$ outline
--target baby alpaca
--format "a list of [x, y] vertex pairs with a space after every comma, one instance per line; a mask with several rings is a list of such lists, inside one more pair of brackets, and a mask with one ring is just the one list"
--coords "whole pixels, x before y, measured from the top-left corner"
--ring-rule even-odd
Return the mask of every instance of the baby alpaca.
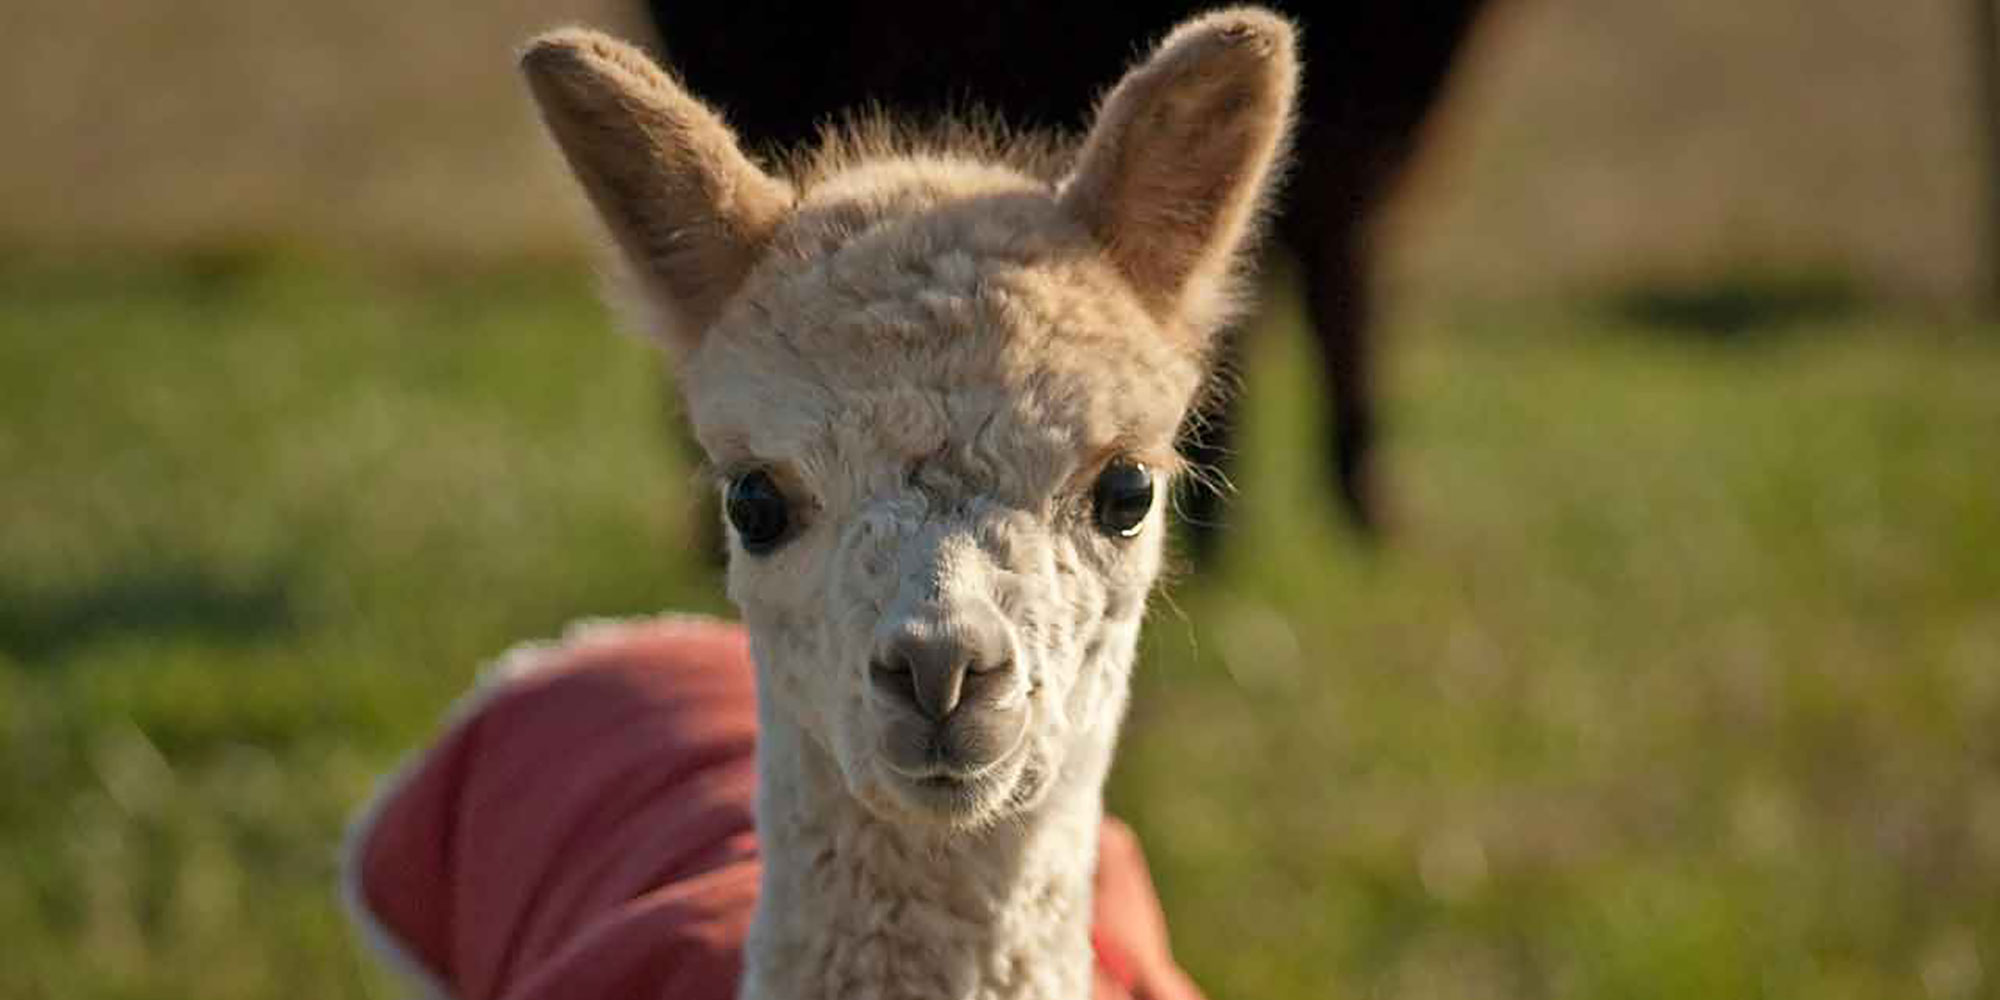
[[521, 63], [552, 135], [612, 235], [654, 329], [677, 362], [689, 420], [719, 475], [733, 536], [728, 587], [750, 633], [758, 684], [758, 835], [765, 863], [741, 990], [748, 1000], [1002, 998], [1073, 999], [1090, 995], [1089, 916], [1102, 787], [1125, 704], [1140, 622], [1162, 558], [1164, 488], [1176, 470], [1173, 438], [1202, 381], [1211, 337], [1232, 312], [1240, 262], [1283, 151], [1297, 75], [1292, 28], [1268, 11], [1237, 7], [1180, 26], [1107, 95], [1084, 141], [1057, 171], [1042, 144], [973, 134], [935, 141], [882, 128], [849, 128], [779, 172], [753, 163], [721, 119], [637, 50], [587, 30], [559, 31], [533, 42]]

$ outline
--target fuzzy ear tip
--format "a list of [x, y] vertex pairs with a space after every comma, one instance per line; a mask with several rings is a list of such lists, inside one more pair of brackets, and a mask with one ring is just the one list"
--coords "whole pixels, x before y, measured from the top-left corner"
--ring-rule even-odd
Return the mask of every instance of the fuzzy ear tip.
[[1298, 30], [1293, 20], [1260, 6], [1240, 6], [1217, 10], [1182, 23], [1161, 43], [1155, 58], [1167, 65], [1213, 67], [1231, 75], [1247, 73], [1263, 80], [1283, 103], [1296, 87], [1299, 70], [1297, 51]]
[[1298, 30], [1292, 20], [1267, 8], [1256, 6], [1239, 6], [1216, 10], [1186, 23], [1179, 34], [1205, 36], [1231, 48], [1248, 47], [1261, 56], [1281, 58], [1289, 57], [1295, 49]]
[[518, 53], [518, 68], [530, 85], [537, 98], [547, 100], [546, 90], [563, 77], [573, 74], [582, 66], [584, 59], [583, 52], [589, 41], [587, 31], [575, 28], [565, 28], [546, 32], [529, 41]]
[[1250, 5], [1220, 9], [1208, 15], [1215, 27], [1233, 41], [1248, 41], [1268, 49], [1290, 47], [1297, 30], [1290, 19], [1268, 8]]
[[549, 68], [558, 63], [572, 60], [591, 43], [596, 33], [580, 27], [568, 26], [545, 31], [533, 37], [520, 48], [517, 61], [523, 70], [532, 73]]
[[620, 65], [630, 62], [621, 53], [630, 46], [602, 32], [579, 26], [567, 26], [546, 31], [530, 39], [518, 53], [518, 67], [531, 80], [545, 80], [591, 66]]

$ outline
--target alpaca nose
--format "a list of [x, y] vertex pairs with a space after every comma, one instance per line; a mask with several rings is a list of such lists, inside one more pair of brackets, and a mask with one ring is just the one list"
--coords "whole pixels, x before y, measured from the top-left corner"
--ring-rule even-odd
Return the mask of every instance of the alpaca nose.
[[973, 622], [915, 623], [896, 629], [883, 644], [869, 671], [875, 687], [889, 700], [909, 706], [933, 722], [942, 722], [969, 696], [977, 697], [1005, 676], [1006, 640], [997, 623]]

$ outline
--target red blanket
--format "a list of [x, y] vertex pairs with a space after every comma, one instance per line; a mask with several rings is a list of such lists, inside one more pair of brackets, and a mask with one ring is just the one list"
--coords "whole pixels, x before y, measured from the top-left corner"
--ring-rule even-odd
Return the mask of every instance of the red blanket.
[[[754, 726], [753, 671], [742, 629], [716, 621], [667, 619], [585, 627], [558, 644], [527, 648], [510, 655], [461, 707], [445, 735], [390, 782], [351, 833], [347, 870], [350, 908], [376, 946], [440, 997], [474, 1000], [650, 998], [734, 1000], [741, 946], [756, 898], [759, 864], [752, 819]], [[1136, 841], [1122, 825], [1108, 819], [1102, 835], [1093, 941], [1098, 957], [1096, 1000], [1200, 1000], [1200, 995], [1169, 958], [1164, 922]]]

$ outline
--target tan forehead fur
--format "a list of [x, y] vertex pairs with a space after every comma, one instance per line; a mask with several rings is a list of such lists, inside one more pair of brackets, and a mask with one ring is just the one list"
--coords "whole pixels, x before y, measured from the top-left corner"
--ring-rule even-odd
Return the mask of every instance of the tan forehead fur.
[[1162, 465], [1171, 461], [1170, 438], [1201, 378], [1200, 353], [1166, 330], [1142, 308], [1091, 235], [1059, 206], [1052, 183], [1012, 168], [945, 154], [864, 160], [817, 179], [771, 239], [769, 253], [682, 369], [691, 416], [706, 447], [725, 461], [798, 459], [834, 445], [837, 428], [864, 416], [879, 426], [871, 444], [891, 451], [884, 460], [907, 460], [972, 444], [963, 437], [984, 431], [995, 445], [1023, 449], [1013, 460], [1031, 465], [1041, 451], [1050, 463], [1115, 447], [1143, 451]]

